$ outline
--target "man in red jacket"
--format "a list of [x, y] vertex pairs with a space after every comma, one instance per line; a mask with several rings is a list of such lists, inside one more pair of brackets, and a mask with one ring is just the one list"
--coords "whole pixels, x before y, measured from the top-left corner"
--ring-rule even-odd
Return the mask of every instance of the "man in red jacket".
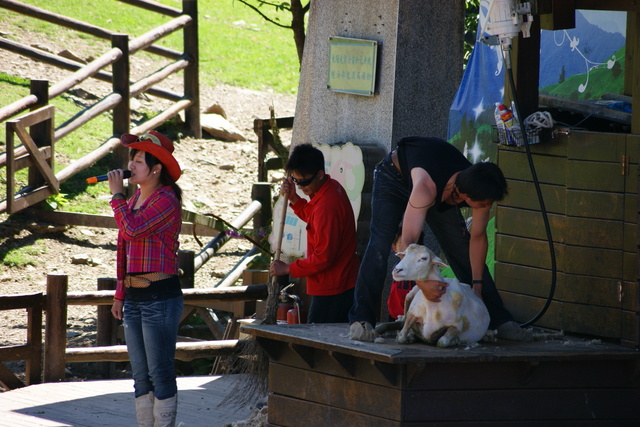
[[[269, 272], [275, 276], [288, 274], [294, 278], [307, 277], [307, 293], [313, 297], [308, 315], [308, 323], [347, 323], [348, 313], [353, 303], [354, 288], [359, 268], [359, 260], [356, 254], [356, 246], [357, 242], [355, 220], [352, 207], [345, 190], [340, 183], [324, 172], [324, 157], [321, 151], [310, 144], [301, 144], [294, 148], [285, 167], [288, 177], [283, 181], [280, 194], [287, 195], [290, 205], [297, 216], [307, 223], [307, 243], [306, 258], [288, 264], [281, 261], [272, 261]], [[296, 186], [306, 195], [310, 197], [309, 201], [297, 195]]]

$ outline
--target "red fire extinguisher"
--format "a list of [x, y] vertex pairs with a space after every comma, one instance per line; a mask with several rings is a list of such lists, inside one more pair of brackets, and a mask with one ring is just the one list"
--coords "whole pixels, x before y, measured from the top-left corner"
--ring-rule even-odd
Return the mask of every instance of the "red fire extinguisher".
[[293, 307], [293, 308], [289, 309], [287, 313], [287, 324], [299, 324], [300, 322], [299, 312], [298, 305], [296, 302]]

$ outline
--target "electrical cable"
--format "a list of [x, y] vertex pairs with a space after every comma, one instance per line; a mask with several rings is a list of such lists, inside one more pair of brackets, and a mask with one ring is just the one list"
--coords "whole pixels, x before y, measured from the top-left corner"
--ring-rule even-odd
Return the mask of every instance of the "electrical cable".
[[[549, 222], [540, 186], [529, 145], [528, 135], [524, 127], [522, 133], [526, 153], [536, 191], [538, 198], [546, 232], [549, 245], [549, 249], [551, 260], [551, 285], [549, 290], [549, 294], [544, 305], [540, 311], [530, 320], [521, 324], [522, 328], [529, 326], [539, 320], [549, 307], [555, 292], [557, 271], [555, 250]], [[524, 117], [521, 115], [511, 64], [510, 49], [507, 50], [503, 49], [503, 57], [509, 81], [517, 117]]]

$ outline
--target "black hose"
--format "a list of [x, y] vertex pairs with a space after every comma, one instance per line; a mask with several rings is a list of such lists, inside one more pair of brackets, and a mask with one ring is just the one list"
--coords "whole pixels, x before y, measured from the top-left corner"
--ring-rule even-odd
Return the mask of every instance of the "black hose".
[[542, 317], [550, 305], [555, 291], [556, 283], [556, 275], [557, 271], [555, 250], [548, 218], [541, 190], [530, 149], [527, 132], [523, 123], [518, 101], [516, 89], [511, 66], [510, 49], [503, 50], [506, 69], [514, 103], [515, 112], [521, 123], [521, 133], [523, 137], [524, 145], [533, 180], [538, 198], [546, 232], [549, 245], [549, 249], [551, 260], [551, 284], [549, 294], [543, 307], [532, 319], [519, 325], [523, 328], [533, 324]]

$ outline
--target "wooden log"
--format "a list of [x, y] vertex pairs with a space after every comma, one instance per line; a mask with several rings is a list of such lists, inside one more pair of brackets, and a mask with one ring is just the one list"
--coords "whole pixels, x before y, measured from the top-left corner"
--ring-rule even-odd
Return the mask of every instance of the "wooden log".
[[157, 83], [164, 80], [169, 76], [185, 68], [189, 65], [189, 61], [185, 59], [179, 59], [172, 63], [168, 64], [134, 83], [130, 87], [130, 93], [132, 97], [134, 97], [144, 92]]
[[46, 344], [44, 354], [44, 382], [51, 382], [64, 380], [65, 376], [66, 325], [67, 319], [67, 303], [66, 299], [68, 287], [68, 277], [65, 275], [59, 275], [49, 274], [47, 278], [46, 313], [45, 338]]
[[[73, 71], [79, 70], [86, 65], [69, 59], [37, 49], [12, 41], [6, 39], [0, 38], [0, 47], [35, 60], [39, 61], [61, 68]], [[182, 96], [174, 92], [165, 89], [157, 88], [150, 88], [146, 91], [151, 95], [174, 101], [181, 99]], [[38, 101], [30, 98], [31, 96], [10, 105], [0, 110], [2, 115], [11, 114], [6, 117], [14, 115], [23, 110], [27, 107], [15, 111], [17, 107], [13, 104], [30, 101], [34, 103]], [[105, 82], [111, 83], [112, 79], [112, 74], [108, 72], [100, 71], [91, 76]], [[178, 59], [182, 54], [178, 53], [179, 54], [171, 59]], [[2, 3], [0, 1], [0, 8]]]
[[6, 295], [0, 295], [0, 311], [27, 308], [33, 306], [37, 304], [42, 304], [43, 297], [43, 293], [34, 293], [30, 294]]
[[122, 50], [117, 48], [113, 48], [89, 63], [83, 66], [73, 74], [60, 82], [53, 85], [49, 91], [49, 99], [52, 99], [67, 91], [88, 78], [98, 73], [103, 68], [116, 62], [123, 54]]
[[118, 93], [111, 93], [103, 98], [99, 101], [75, 115], [56, 129], [55, 136], [56, 142], [82, 126], [91, 120], [99, 116], [103, 113], [110, 110], [114, 110], [114, 124], [116, 123], [115, 116], [116, 107], [129, 103], [123, 101], [129, 98], [127, 98]]
[[60, 182], [64, 182], [72, 176], [92, 165], [115, 149], [120, 142], [120, 138], [113, 137], [110, 138], [97, 149], [79, 159], [75, 162], [58, 172], [56, 176]]
[[[25, 15], [49, 22], [104, 39], [109, 39], [113, 33], [112, 31], [70, 18], [41, 9], [34, 6], [28, 5], [12, 0], [4, 0], [0, 3], [0, 7], [18, 12]], [[180, 52], [160, 46], [154, 45], [146, 48], [148, 52], [172, 59], [175, 59], [180, 56]], [[155, 3], [154, 11], [170, 16], [180, 16], [178, 10]], [[128, 2], [136, 6], [147, 8], [149, 2], [141, 0], [132, 0]], [[127, 2], [123, 0], [118, 1]]]
[[[267, 284], [256, 284], [247, 286], [236, 286], [225, 288], [211, 288], [183, 289], [184, 298], [185, 304], [198, 305], [219, 301], [252, 301], [266, 298], [267, 294]], [[66, 299], [68, 305], [111, 305], [113, 301], [114, 291], [108, 291], [103, 291], [67, 292]]]
[[132, 55], [137, 52], [146, 48], [156, 41], [174, 32], [179, 29], [184, 27], [192, 22], [192, 18], [190, 16], [182, 15], [182, 16], [175, 18], [168, 22], [147, 32], [131, 41], [129, 45], [129, 53]]
[[177, 102], [173, 105], [142, 124], [141, 125], [131, 129], [130, 133], [138, 135], [142, 134], [159, 126], [171, 118], [179, 114], [179, 112], [189, 107], [193, 101], [184, 99]]
[[154, 1], [142, 0], [118, 0], [118, 1], [158, 13], [164, 15], [172, 17], [176, 17], [181, 15], [183, 13], [178, 9], [163, 5], [159, 3]]
[[38, 103], [38, 98], [34, 95], [30, 95], [1, 108], [0, 109], [0, 122], [4, 121], [13, 116], [25, 110], [31, 106]]
[[[89, 214], [72, 212], [56, 211], [51, 211], [35, 208], [27, 208], [23, 213], [31, 217], [58, 224], [106, 228], [116, 229], [117, 227], [115, 220], [112, 215]], [[183, 222], [181, 230], [181, 234], [195, 235], [194, 234], [209, 236], [217, 236], [220, 232], [203, 224], [193, 224], [190, 222], [184, 222], [184, 214], [185, 210], [183, 210]], [[14, 164], [22, 164], [21, 162], [15, 161]], [[210, 217], [201, 216], [205, 219]]]
[[[238, 353], [247, 343], [243, 340], [215, 340], [212, 341], [178, 342], [176, 345], [176, 359], [184, 361], [190, 361], [199, 358], [204, 358], [220, 356], [231, 356]], [[129, 360], [126, 345], [117, 345], [113, 346], [71, 348], [66, 349], [65, 357], [66, 363], [99, 362], [121, 362]]]

